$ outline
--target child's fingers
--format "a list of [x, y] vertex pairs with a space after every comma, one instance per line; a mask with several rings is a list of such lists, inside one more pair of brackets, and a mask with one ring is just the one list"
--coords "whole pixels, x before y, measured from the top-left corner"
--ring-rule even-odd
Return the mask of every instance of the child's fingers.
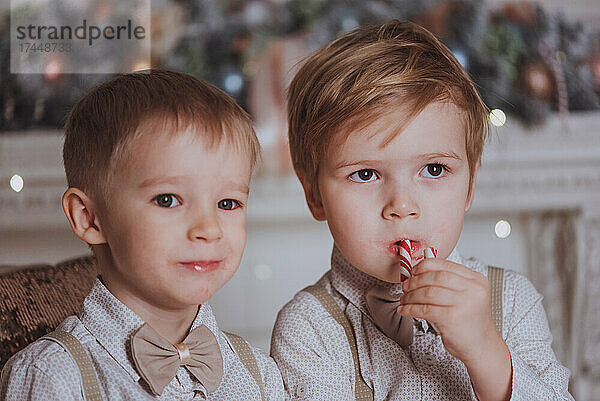
[[430, 286], [436, 286], [458, 291], [462, 291], [467, 288], [468, 284], [463, 276], [444, 270], [439, 270], [435, 271], [429, 271], [414, 276], [403, 282], [402, 286], [403, 292], [413, 291], [419, 288]]
[[437, 286], [425, 286], [405, 293], [402, 297], [401, 301], [403, 305], [420, 304], [426, 304], [440, 306], [452, 306], [457, 304], [463, 294], [461, 292]]
[[414, 266], [412, 271], [413, 275], [422, 274], [429, 271], [447, 271], [461, 276], [465, 278], [472, 279], [479, 278], [479, 276], [484, 277], [478, 273], [471, 270], [465, 266], [458, 264], [442, 259], [429, 259], [425, 258], [419, 263], [415, 266]]
[[397, 308], [397, 313], [403, 316], [405, 316], [424, 319], [430, 322], [435, 322], [440, 321], [440, 318], [447, 314], [450, 307], [446, 306], [442, 306], [427, 304], [411, 304], [407, 305], [402, 305]]

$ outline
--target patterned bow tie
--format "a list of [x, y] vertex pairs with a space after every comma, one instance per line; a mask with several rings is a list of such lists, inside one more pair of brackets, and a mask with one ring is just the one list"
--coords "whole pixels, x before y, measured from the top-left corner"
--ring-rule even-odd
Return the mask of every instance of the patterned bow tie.
[[140, 375], [148, 384], [154, 394], [160, 395], [164, 389], [175, 376], [180, 366], [185, 366], [194, 377], [199, 380], [209, 393], [215, 391], [219, 386], [223, 373], [223, 362], [221, 353], [215, 336], [206, 326], [202, 325], [197, 327], [191, 331], [182, 343], [174, 345], [162, 337], [148, 324], [144, 324], [132, 337], [131, 344], [134, 363]]
[[401, 305], [399, 301], [401, 293], [394, 295], [390, 293], [390, 289], [382, 286], [374, 286], [367, 291], [366, 298], [367, 308], [376, 326], [387, 336], [397, 342], [400, 346], [405, 347], [410, 345], [413, 340], [413, 319], [409, 317], [403, 317], [396, 312], [397, 307]]

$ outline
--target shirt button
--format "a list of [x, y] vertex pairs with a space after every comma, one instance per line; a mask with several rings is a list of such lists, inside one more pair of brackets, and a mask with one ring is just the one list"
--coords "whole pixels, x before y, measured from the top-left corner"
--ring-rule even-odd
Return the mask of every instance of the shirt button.
[[300, 383], [296, 386], [296, 390], [295, 393], [297, 397], [301, 397], [306, 396], [308, 391], [308, 387], [306, 383]]

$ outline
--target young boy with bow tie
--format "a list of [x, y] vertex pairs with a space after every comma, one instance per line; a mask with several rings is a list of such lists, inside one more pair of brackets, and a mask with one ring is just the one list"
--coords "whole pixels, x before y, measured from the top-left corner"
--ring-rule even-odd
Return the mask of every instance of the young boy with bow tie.
[[260, 148], [248, 115], [226, 94], [212, 85], [184, 74], [158, 70], [121, 75], [91, 90], [71, 111], [65, 126], [64, 163], [69, 187], [63, 197], [63, 208], [75, 234], [93, 248], [100, 274], [84, 302], [81, 314], [67, 318], [56, 331], [30, 345], [11, 359], [2, 372], [0, 400], [197, 400], [281, 400], [285, 398], [281, 376], [273, 360], [238, 337], [221, 332], [207, 300], [235, 274], [240, 263], [246, 240], [245, 225], [249, 182]]

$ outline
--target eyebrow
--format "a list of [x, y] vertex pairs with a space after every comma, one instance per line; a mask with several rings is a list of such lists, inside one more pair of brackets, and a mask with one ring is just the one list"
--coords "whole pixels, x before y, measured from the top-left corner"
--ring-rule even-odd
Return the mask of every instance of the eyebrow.
[[143, 180], [139, 185], [140, 188], [143, 188], [150, 187], [158, 185], [171, 184], [173, 185], [181, 181], [182, 177], [174, 176], [169, 176], [167, 177], [154, 177]]
[[[436, 152], [434, 153], [429, 153], [423, 154], [418, 156], [418, 160], [419, 159], [449, 158], [459, 160], [463, 159], [457, 153], [453, 152]], [[365, 165], [374, 164], [381, 161], [379, 160], [370, 160], [366, 160], [346, 161], [342, 161], [338, 163], [335, 167], [335, 169], [338, 169], [351, 166], [358, 165]]]
[[[183, 180], [184, 177], [178, 176], [169, 176], [167, 177], [154, 177], [143, 180], [139, 185], [140, 188], [144, 188], [167, 184], [174, 185]], [[226, 186], [242, 193], [247, 194], [249, 193], [249, 186], [245, 184], [233, 182], [234, 181], [226, 181]]]
[[381, 161], [379, 160], [359, 160], [355, 161], [342, 161], [338, 163], [335, 167], [335, 169], [338, 169], [355, 165], [364, 164], [373, 164]]
[[450, 158], [460, 160], [463, 158], [456, 153], [454, 152], [436, 152], [434, 153], [429, 153], [421, 155], [423, 159], [444, 158]]

